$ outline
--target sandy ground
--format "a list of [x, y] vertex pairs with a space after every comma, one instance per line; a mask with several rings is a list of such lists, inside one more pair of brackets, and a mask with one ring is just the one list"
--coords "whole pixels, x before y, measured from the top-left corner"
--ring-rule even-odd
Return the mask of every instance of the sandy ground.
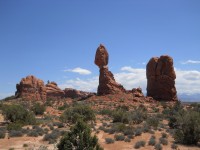
[[[23, 150], [28, 149], [33, 150], [31, 149], [35, 150], [37, 149], [42, 145], [47, 146], [49, 150], [55, 150], [54, 145], [51, 144], [51, 145], [46, 142], [42, 141], [42, 136], [40, 137], [20, 137], [10, 138], [0, 139], [0, 150], [8, 150], [9, 148], [13, 148], [19, 150]], [[23, 147], [24, 144], [27, 144], [28, 146], [27, 148]]]

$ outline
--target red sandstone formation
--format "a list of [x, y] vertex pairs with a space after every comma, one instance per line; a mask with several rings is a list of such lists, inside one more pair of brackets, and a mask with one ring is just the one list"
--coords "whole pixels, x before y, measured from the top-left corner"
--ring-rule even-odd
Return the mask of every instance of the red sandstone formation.
[[166, 55], [162, 56], [160, 58], [156, 57], [150, 59], [146, 67], [147, 85], [147, 96], [150, 96], [157, 100], [164, 100], [168, 101], [172, 100], [173, 101], [177, 100], [176, 90], [175, 86], [175, 82], [176, 76], [173, 65], [173, 59], [169, 56]]
[[101, 44], [100, 45], [97, 49], [95, 57], [95, 63], [100, 69], [99, 84], [97, 92], [98, 96], [99, 95], [113, 94], [121, 92], [126, 92], [126, 91], [123, 86], [117, 83], [114, 78], [113, 74], [109, 71], [107, 66], [108, 62], [109, 55], [105, 47]]
[[95, 57], [95, 64], [100, 68], [101, 68], [108, 65], [109, 54], [108, 53], [105, 47], [101, 44], [100, 45], [97, 49]]
[[144, 95], [141, 88], [133, 88], [131, 92], [132, 92], [134, 97], [144, 97]]
[[22, 78], [22, 79], [19, 84], [16, 85], [17, 90], [15, 94], [17, 98], [23, 98], [27, 100], [40, 100], [45, 101], [46, 99], [46, 88], [43, 81], [31, 75], [32, 76], [27, 76], [26, 78]]
[[63, 98], [64, 96], [64, 91], [61, 90], [57, 85], [57, 83], [53, 82], [51, 82], [47, 84], [46, 85], [47, 98]]
[[67, 97], [75, 99], [73, 98], [77, 98], [82, 100], [85, 99], [86, 99], [90, 97], [95, 95], [95, 93], [80, 91], [75, 89], [69, 88], [65, 88], [64, 91], [66, 99]]

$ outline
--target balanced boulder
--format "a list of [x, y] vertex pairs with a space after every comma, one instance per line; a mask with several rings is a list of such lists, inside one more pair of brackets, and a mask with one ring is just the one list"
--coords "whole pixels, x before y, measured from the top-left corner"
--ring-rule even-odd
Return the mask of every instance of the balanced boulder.
[[109, 70], [107, 65], [108, 65], [109, 54], [108, 53], [105, 47], [101, 44], [99, 44], [101, 45], [97, 48], [95, 58], [95, 63], [99, 68], [100, 69], [99, 84], [97, 91], [97, 95], [115, 94], [118, 93], [122, 92], [126, 92], [126, 91], [122, 85], [118, 84], [115, 80], [113, 75]]

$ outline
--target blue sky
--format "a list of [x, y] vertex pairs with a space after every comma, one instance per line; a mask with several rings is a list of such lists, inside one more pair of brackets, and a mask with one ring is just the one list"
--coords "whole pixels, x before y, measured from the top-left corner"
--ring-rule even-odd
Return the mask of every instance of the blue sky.
[[100, 43], [105, 45], [110, 55], [109, 64], [109, 68], [113, 73], [117, 81], [121, 83], [128, 89], [139, 86], [142, 87], [144, 92], [146, 87], [145, 70], [145, 65], [151, 57], [167, 54], [173, 57], [177, 76], [176, 83], [178, 94], [184, 94], [191, 95], [200, 93], [200, 0], [194, 0], [129, 0], [123, 1], [117, 0], [105, 0], [97, 1], [87, 0], [83, 1], [79, 0], [71, 1], [62, 0], [58, 1], [51, 0], [33, 1], [22, 0], [16, 1], [0, 0], [0, 52], [1, 56], [0, 63], [1, 72], [0, 85], [0, 98], [14, 94], [16, 89], [15, 85], [24, 77], [31, 74], [45, 81], [49, 80], [57, 82], [60, 88], [71, 87], [88, 91], [96, 91], [98, 83], [98, 76], [99, 72], [98, 68], [94, 63], [94, 58], [96, 50]]

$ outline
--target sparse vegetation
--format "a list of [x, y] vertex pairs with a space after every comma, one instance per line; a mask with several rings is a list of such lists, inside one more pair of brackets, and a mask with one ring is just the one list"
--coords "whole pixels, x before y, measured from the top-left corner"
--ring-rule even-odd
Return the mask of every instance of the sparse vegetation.
[[23, 133], [20, 131], [13, 130], [9, 131], [9, 136], [12, 137], [19, 137], [23, 136]]
[[87, 105], [83, 105], [77, 104], [73, 107], [70, 107], [61, 115], [60, 120], [65, 123], [68, 122], [76, 123], [78, 120], [82, 119], [84, 121], [95, 121], [95, 116], [94, 111]]
[[179, 147], [177, 146], [174, 142], [171, 146], [172, 149], [175, 150]]
[[115, 134], [114, 137], [116, 141], [123, 141], [125, 138], [126, 137], [122, 134]]
[[153, 127], [153, 128], [157, 128], [159, 124], [159, 119], [157, 117], [153, 116], [151, 117], [149, 117], [146, 121], [147, 125]]
[[145, 146], [146, 142], [144, 141], [138, 141], [137, 143], [136, 141], [134, 148], [138, 149]]
[[155, 150], [162, 150], [162, 145], [159, 143], [157, 143], [154, 147]]
[[168, 145], [168, 140], [165, 138], [161, 137], [159, 140], [162, 145]]
[[0, 130], [0, 139], [1, 139], [5, 138], [5, 130]]
[[55, 143], [58, 138], [60, 135], [60, 134], [59, 130], [56, 129], [54, 130], [50, 133], [46, 134], [43, 139], [45, 141], [49, 141], [49, 144], [51, 144]]
[[108, 144], [111, 144], [115, 142], [115, 140], [111, 138], [105, 138], [105, 142]]
[[62, 138], [59, 143], [57, 147], [58, 147], [58, 150], [62, 150], [67, 149], [71, 150], [74, 149], [86, 149], [101, 150], [103, 149], [99, 146], [97, 137], [95, 136], [91, 136], [91, 130], [86, 123], [81, 120], [77, 120], [79, 121], [75, 124], [75, 126], [71, 128], [69, 132], [63, 137]]
[[45, 110], [45, 106], [39, 103], [35, 103], [32, 107], [31, 109], [35, 114], [36, 115], [43, 115]]
[[149, 140], [148, 144], [154, 146], [156, 143], [155, 136], [151, 136], [150, 140]]
[[17, 105], [14, 104], [10, 105], [4, 105], [3, 110], [2, 108], [3, 112], [2, 112], [6, 120], [9, 120], [11, 122], [17, 122], [23, 124], [35, 124], [36, 122], [35, 115], [34, 117], [33, 113], [27, 110], [23, 107], [21, 105]]
[[193, 144], [197, 144], [200, 139], [200, 113], [192, 110], [188, 111], [182, 110], [175, 115], [177, 127], [175, 129], [174, 137], [176, 141], [183, 144], [187, 144], [189, 145]]

